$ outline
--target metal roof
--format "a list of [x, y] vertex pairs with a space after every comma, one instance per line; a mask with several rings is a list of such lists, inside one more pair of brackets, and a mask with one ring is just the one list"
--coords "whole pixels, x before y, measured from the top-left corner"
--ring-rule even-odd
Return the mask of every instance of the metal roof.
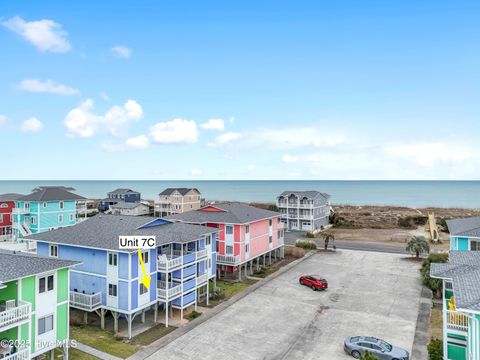
[[32, 193], [21, 197], [17, 200], [24, 201], [50, 201], [73, 200], [85, 200], [87, 199], [69, 191], [75, 189], [61, 186], [41, 186], [34, 189]]
[[204, 226], [176, 223], [154, 217], [140, 216], [107, 215], [103, 214], [92, 217], [73, 226], [66, 227], [41, 233], [29, 235], [24, 239], [43, 241], [47, 242], [110, 250], [119, 250], [119, 236], [156, 236], [156, 246], [172, 243], [184, 243], [196, 240], [205, 235], [214, 233], [218, 231], [217, 229]]
[[63, 268], [71, 267], [81, 263], [77, 261], [66, 260], [49, 257], [40, 256], [33, 254], [22, 252], [16, 252], [4, 250], [0, 250], [0, 282], [5, 282], [50, 271]]
[[202, 223], [233, 223], [240, 224], [249, 223], [263, 219], [277, 217], [281, 215], [277, 212], [267, 210], [236, 202], [230, 203], [220, 203], [207, 206], [220, 209], [222, 211], [207, 211], [203, 208], [178, 214], [168, 216], [165, 218], [183, 222]]

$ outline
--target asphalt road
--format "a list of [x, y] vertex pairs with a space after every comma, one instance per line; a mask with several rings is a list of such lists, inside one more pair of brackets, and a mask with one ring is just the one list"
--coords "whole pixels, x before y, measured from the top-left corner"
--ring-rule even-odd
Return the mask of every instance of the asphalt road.
[[[364, 251], [380, 252], [398, 254], [407, 254], [404, 244], [393, 245], [377, 242], [352, 241], [348, 240], [335, 240], [334, 243], [337, 249], [357, 250]], [[302, 237], [305, 232], [290, 231], [285, 233], [285, 244], [290, 245], [294, 245], [297, 239]], [[316, 239], [317, 246], [320, 248], [324, 248], [324, 241]], [[332, 249], [332, 243], [329, 244], [329, 249]]]

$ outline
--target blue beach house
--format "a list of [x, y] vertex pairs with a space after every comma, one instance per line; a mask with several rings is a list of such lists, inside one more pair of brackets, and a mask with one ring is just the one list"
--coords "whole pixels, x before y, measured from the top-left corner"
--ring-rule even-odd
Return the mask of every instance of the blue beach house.
[[[97, 313], [101, 319], [101, 326], [105, 327], [105, 314], [110, 311], [114, 320], [114, 329], [117, 333], [119, 319], [126, 319], [129, 339], [132, 335], [132, 322], [139, 316], [144, 323], [146, 313], [153, 311], [154, 321], [157, 322], [158, 309], [164, 313], [166, 327], [174, 309], [179, 310], [181, 320], [185, 309], [191, 306], [197, 307], [198, 300], [205, 296], [208, 303], [209, 279], [215, 280], [216, 257], [215, 246], [217, 229], [204, 226], [175, 223], [166, 220], [149, 217], [98, 215], [73, 226], [42, 233], [29, 235], [25, 239], [37, 241], [37, 254], [79, 261], [83, 263], [70, 271], [70, 306], [84, 311]], [[145, 288], [140, 281], [142, 273], [137, 250], [119, 249], [119, 236], [156, 236], [156, 248], [143, 251], [143, 258], [148, 274], [151, 278], [150, 289]]]
[[14, 239], [59, 228], [75, 225], [77, 222], [77, 210], [82, 204], [86, 207], [86, 199], [70, 191], [75, 189], [60, 186], [41, 186], [34, 189], [31, 194], [19, 197], [16, 201], [15, 207], [12, 211], [12, 232]]
[[480, 217], [471, 217], [469, 218], [465, 218], [446, 220], [447, 224], [450, 234], [450, 250], [471, 251], [480, 251]]

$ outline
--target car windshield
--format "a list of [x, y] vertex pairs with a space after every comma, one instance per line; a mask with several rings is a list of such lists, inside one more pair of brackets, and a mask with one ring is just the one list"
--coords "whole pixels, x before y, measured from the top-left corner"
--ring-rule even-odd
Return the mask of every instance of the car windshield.
[[390, 352], [392, 349], [392, 345], [383, 341], [381, 341], [381, 346], [385, 349]]

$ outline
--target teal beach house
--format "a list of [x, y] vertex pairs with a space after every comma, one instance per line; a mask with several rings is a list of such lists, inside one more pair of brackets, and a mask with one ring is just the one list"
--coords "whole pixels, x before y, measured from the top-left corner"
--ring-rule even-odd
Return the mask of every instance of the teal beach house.
[[33, 189], [32, 193], [21, 197], [16, 200], [15, 207], [12, 212], [12, 232], [14, 239], [32, 234], [39, 233], [59, 228], [75, 225], [78, 221], [77, 216], [78, 210], [81, 206], [86, 207], [86, 199], [72, 192], [74, 189], [61, 186], [42, 186]]
[[469, 251], [476, 251], [480, 250], [480, 217], [471, 217], [469, 218], [463, 218], [457, 219], [447, 220], [447, 223], [450, 234], [450, 250]]

